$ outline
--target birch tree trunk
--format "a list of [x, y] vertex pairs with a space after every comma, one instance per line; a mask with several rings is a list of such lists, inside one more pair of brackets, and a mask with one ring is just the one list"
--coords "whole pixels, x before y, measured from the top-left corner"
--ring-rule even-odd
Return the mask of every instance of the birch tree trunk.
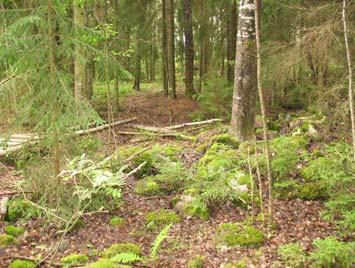
[[174, 0], [166, 0], [166, 5], [167, 27], [167, 40], [168, 62], [168, 71], [169, 83], [169, 87], [171, 91], [171, 96], [172, 98], [176, 98], [176, 88], [175, 67], [175, 54], [174, 33]]
[[256, 107], [257, 85], [257, 78], [255, 29], [255, 9], [254, 0], [241, 0], [239, 7], [239, 15], [237, 41], [237, 50], [235, 70], [234, 93], [232, 107], [232, 116], [230, 128], [230, 133], [236, 136], [241, 141], [252, 140], [254, 135], [255, 113]]
[[195, 92], [194, 89], [193, 79], [194, 77], [194, 44], [193, 39], [192, 16], [192, 4], [191, 0], [184, 0], [183, 4], [184, 22], [184, 26], [185, 48], [185, 95], [191, 98]]
[[[80, 100], [87, 94], [86, 85], [86, 67], [84, 61], [85, 56], [85, 52], [82, 45], [77, 43], [74, 48], [74, 53], [75, 57], [74, 62], [74, 95], [76, 100]], [[79, 1], [74, 1], [73, 7], [74, 19], [74, 24], [76, 35], [77, 40], [80, 40], [80, 32], [81, 28], [85, 26], [85, 13], [84, 4]]]
[[351, 118], [352, 130], [353, 151], [353, 156], [355, 160], [355, 121], [354, 106], [353, 101], [354, 103], [354, 97], [352, 85], [352, 62], [350, 50], [349, 45], [348, 31], [348, 27], [346, 17], [346, 11], [347, 1], [343, 0], [343, 4], [342, 15], [344, 31], [344, 37], [346, 50], [347, 58], [348, 70], [349, 90], [349, 94], [348, 92], [349, 98], [349, 106]]

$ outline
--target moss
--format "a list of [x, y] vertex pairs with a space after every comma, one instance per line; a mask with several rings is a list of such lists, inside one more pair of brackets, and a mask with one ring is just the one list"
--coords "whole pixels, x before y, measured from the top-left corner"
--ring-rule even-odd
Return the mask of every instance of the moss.
[[113, 217], [109, 222], [110, 225], [113, 226], [119, 226], [123, 224], [124, 223], [124, 219], [120, 217]]
[[86, 255], [78, 254], [73, 254], [66, 256], [61, 259], [61, 263], [67, 266], [68, 267], [75, 266], [83, 264], [85, 264], [89, 259]]
[[17, 241], [14, 236], [6, 234], [0, 234], [0, 248], [6, 247], [17, 243]]
[[99, 259], [99, 260], [84, 267], [87, 268], [129, 268], [132, 266], [116, 264], [112, 261], [107, 259]]
[[240, 142], [234, 137], [228, 134], [222, 134], [215, 137], [215, 142], [217, 143], [226, 145], [231, 147], [232, 148], [237, 149], [239, 146]]
[[201, 256], [197, 256], [195, 257], [191, 260], [188, 263], [188, 268], [202, 268], [206, 265], [204, 265], [205, 261], [205, 258]]
[[10, 200], [8, 206], [8, 213], [5, 220], [12, 222], [14, 222], [18, 220], [19, 219], [25, 218], [26, 219], [37, 216], [41, 214], [41, 211], [31, 205], [23, 199], [19, 197], [17, 197]]
[[142, 251], [140, 246], [136, 244], [130, 243], [118, 243], [112, 245], [103, 252], [102, 255], [105, 258], [111, 258], [118, 254], [125, 253], [133, 253], [139, 256], [143, 255], [142, 254]]
[[11, 235], [15, 237], [19, 236], [25, 232], [25, 229], [22, 227], [18, 227], [10, 225], [9, 226], [5, 226], [5, 233], [9, 235]]
[[157, 211], [151, 212], [146, 214], [145, 217], [146, 222], [150, 228], [154, 229], [171, 223], [177, 223], [181, 221], [181, 218], [175, 213], [177, 212], [162, 209]]
[[289, 200], [295, 198], [297, 195], [297, 189], [298, 185], [295, 180], [291, 179], [283, 181], [279, 182], [276, 182], [274, 185], [274, 189], [273, 191], [275, 198], [282, 200]]
[[155, 180], [151, 178], [147, 178], [139, 181], [137, 183], [134, 189], [135, 193], [145, 196], [152, 196], [161, 194], [162, 192], [160, 187], [156, 181], [153, 181]]
[[228, 263], [222, 267], [226, 268], [247, 268], [247, 262], [246, 260], [242, 260], [241, 261], [230, 263]]
[[220, 225], [217, 231], [217, 242], [225, 246], [231, 247], [240, 246], [251, 247], [260, 246], [265, 241], [265, 237], [264, 233], [260, 230], [252, 226], [238, 223], [226, 223]]
[[206, 204], [197, 199], [195, 199], [191, 202], [186, 204], [186, 205], [183, 210], [184, 213], [189, 216], [196, 216], [202, 219], [203, 220], [208, 220], [210, 217], [210, 210]]
[[298, 193], [297, 195], [300, 199], [307, 200], [324, 200], [328, 198], [328, 194], [327, 190], [325, 186], [322, 182], [307, 182], [309, 183], [305, 183], [298, 185], [297, 189]]
[[9, 268], [36, 268], [37, 266], [34, 262], [27, 260], [22, 260], [16, 259], [18, 260], [14, 260], [8, 267]]

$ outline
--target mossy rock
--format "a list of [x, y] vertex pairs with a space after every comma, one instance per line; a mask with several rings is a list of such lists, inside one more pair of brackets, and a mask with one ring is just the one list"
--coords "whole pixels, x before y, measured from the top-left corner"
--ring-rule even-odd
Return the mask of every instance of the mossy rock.
[[124, 223], [124, 219], [120, 217], [113, 217], [109, 222], [110, 225], [113, 226], [120, 226]]
[[134, 189], [135, 193], [136, 193], [143, 196], [151, 196], [158, 195], [162, 194], [162, 191], [158, 183], [153, 179], [149, 177], [145, 179], [143, 179], [137, 182], [135, 187]]
[[188, 268], [201, 268], [205, 267], [205, 258], [202, 256], [197, 256], [195, 257], [191, 260], [188, 262]]
[[256, 247], [262, 245], [264, 242], [266, 237], [264, 233], [260, 230], [252, 226], [240, 223], [226, 223], [220, 225], [217, 231], [217, 241], [220, 245], [230, 247], [242, 246], [245, 247]]
[[15, 237], [17, 237], [24, 233], [25, 231], [26, 230], [22, 227], [18, 227], [10, 225], [9, 226], [5, 226], [5, 233], [9, 235], [11, 235]]
[[[160, 155], [165, 158], [172, 162], [178, 162], [179, 160], [179, 156], [183, 150], [183, 147], [174, 145], [155, 145], [151, 150], [151, 151], [155, 156]], [[155, 159], [156, 161], [158, 160], [159, 162], [159, 159]]]
[[18, 260], [14, 260], [8, 267], [9, 268], [35, 268], [38, 266], [33, 262], [28, 260], [24, 260], [16, 259]]
[[16, 244], [17, 242], [16, 238], [14, 236], [6, 234], [0, 234], [0, 248], [2, 248]]
[[226, 133], [224, 134], [222, 134], [215, 137], [215, 143], [223, 144], [232, 147], [230, 148], [238, 149], [240, 142], [234, 137]]
[[297, 188], [298, 193], [297, 195], [300, 199], [305, 200], [312, 200], [310, 201], [319, 200], [324, 200], [328, 198], [329, 196], [328, 192], [323, 182], [315, 181], [317, 182], [310, 182], [299, 184]]
[[99, 259], [99, 260], [84, 267], [87, 268], [129, 268], [132, 266], [126, 265], [116, 264], [116, 263], [108, 259]]
[[72, 254], [62, 258], [61, 261], [62, 264], [67, 267], [76, 266], [81, 265], [87, 263], [89, 259], [86, 255], [80, 254]]
[[175, 213], [177, 212], [162, 209], [157, 211], [147, 213], [145, 216], [145, 220], [149, 228], [154, 229], [155, 229], [162, 226], [167, 225], [171, 223], [177, 223], [181, 221], [181, 220], [180, 216]]
[[132, 253], [137, 255], [140, 256], [142, 255], [142, 251], [140, 246], [136, 244], [132, 243], [119, 243], [111, 245], [109, 248], [108, 248], [102, 253], [102, 257], [107, 258], [111, 258], [118, 254], [125, 253]]

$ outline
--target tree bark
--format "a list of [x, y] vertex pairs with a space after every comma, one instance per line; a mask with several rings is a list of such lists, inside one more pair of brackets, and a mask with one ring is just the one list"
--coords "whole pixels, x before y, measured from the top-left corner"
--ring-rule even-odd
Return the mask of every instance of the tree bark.
[[231, 83], [235, 82], [234, 81], [234, 72], [236, 49], [237, 27], [237, 1], [233, 0], [228, 16], [227, 35], [228, 33], [227, 48], [227, 80]]
[[352, 130], [353, 150], [353, 156], [355, 160], [355, 121], [354, 106], [353, 101], [354, 97], [352, 85], [352, 62], [350, 50], [349, 46], [348, 27], [346, 17], [346, 11], [347, 1], [343, 0], [342, 19], [343, 20], [344, 36], [345, 45], [347, 58], [348, 76], [349, 84], [349, 88], [348, 92], [349, 98], [349, 107], [351, 118]]
[[174, 0], [166, 0], [166, 5], [167, 27], [167, 40], [168, 62], [168, 71], [169, 83], [169, 87], [171, 91], [171, 96], [172, 98], [176, 98], [176, 88], [175, 67], [175, 53], [174, 32]]
[[[86, 68], [84, 60], [85, 56], [85, 51], [82, 45], [77, 43], [74, 48], [74, 53], [75, 57], [74, 62], [74, 95], [77, 100], [81, 100], [87, 94], [86, 85]], [[85, 12], [84, 5], [78, 1], [74, 1], [73, 7], [74, 19], [74, 24], [76, 36], [77, 40], [80, 40], [81, 35], [80, 32], [81, 28], [85, 26]]]
[[191, 98], [195, 92], [194, 87], [193, 81], [194, 75], [194, 43], [193, 39], [192, 16], [192, 4], [191, 0], [183, 0], [184, 25], [185, 48], [185, 95]]
[[254, 0], [241, 0], [239, 7], [239, 16], [237, 42], [237, 50], [235, 71], [234, 91], [232, 109], [232, 116], [230, 128], [230, 132], [237, 137], [240, 141], [252, 140], [254, 135], [255, 114], [256, 106], [257, 87], [256, 62], [255, 21], [255, 9]]
[[167, 36], [166, 9], [166, 0], [162, 0], [162, 64], [163, 84], [163, 90], [165, 95], [168, 96], [169, 90], [168, 68], [168, 59], [167, 40]]

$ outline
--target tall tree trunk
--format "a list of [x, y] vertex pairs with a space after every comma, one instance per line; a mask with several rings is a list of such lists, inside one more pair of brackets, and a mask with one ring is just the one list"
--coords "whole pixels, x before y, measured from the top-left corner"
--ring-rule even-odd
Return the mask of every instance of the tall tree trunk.
[[169, 87], [171, 91], [171, 96], [172, 98], [176, 98], [176, 88], [175, 67], [175, 53], [174, 32], [174, 0], [166, 0], [166, 5], [167, 27], [167, 34], [168, 66]]
[[248, 140], [252, 140], [254, 135], [255, 114], [256, 106], [257, 87], [256, 62], [255, 21], [255, 9], [254, 0], [241, 0], [239, 7], [239, 20], [238, 25], [237, 48], [235, 71], [234, 91], [232, 109], [232, 116], [230, 128], [230, 132], [242, 141]]
[[[75, 44], [74, 51], [75, 56], [74, 63], [74, 95], [77, 100], [79, 100], [87, 96], [85, 96], [87, 92], [86, 87], [86, 68], [84, 60], [85, 56], [85, 51], [81, 44]], [[81, 30], [85, 25], [85, 12], [84, 5], [78, 1], [74, 1], [73, 9], [74, 17], [74, 24], [77, 39], [80, 40], [81, 36]]]
[[227, 68], [227, 80], [231, 83], [233, 83], [234, 79], [234, 68], [235, 64], [234, 64], [236, 52], [236, 48], [237, 28], [237, 1], [233, 0], [230, 10], [229, 9], [228, 14], [227, 35], [228, 33], [227, 40], [227, 59], [228, 63]]
[[163, 90], [165, 95], [168, 96], [169, 91], [169, 87], [168, 68], [168, 57], [167, 40], [167, 36], [166, 9], [166, 0], [162, 0], [162, 65], [163, 85]]
[[[90, 51], [86, 51], [87, 55], [86, 54], [87, 59], [86, 68], [86, 96], [88, 100], [91, 100], [93, 95], [93, 90], [94, 72], [95, 68], [93, 52], [92, 54]], [[88, 3], [86, 3], [86, 13], [85, 24], [89, 27], [94, 27], [95, 25], [93, 18], [92, 10], [92, 6]]]
[[192, 16], [192, 4], [191, 0], [183, 0], [184, 26], [185, 48], [185, 95], [191, 98], [195, 92], [194, 87], [193, 81], [194, 75], [194, 43], [193, 39]]
[[141, 90], [140, 89], [141, 75], [141, 67], [140, 42], [138, 34], [138, 32], [137, 31], [136, 44], [135, 62], [134, 80], [134, 84], [133, 88], [137, 91]]
[[347, 60], [348, 73], [349, 87], [349, 94], [348, 92], [349, 98], [349, 106], [351, 118], [352, 130], [353, 150], [354, 158], [355, 160], [355, 119], [354, 106], [353, 101], [354, 103], [354, 97], [352, 85], [352, 63], [350, 49], [349, 45], [348, 28], [346, 16], [346, 11], [347, 1], [343, 0], [343, 5], [342, 14], [344, 33], [344, 38], [346, 50]]

